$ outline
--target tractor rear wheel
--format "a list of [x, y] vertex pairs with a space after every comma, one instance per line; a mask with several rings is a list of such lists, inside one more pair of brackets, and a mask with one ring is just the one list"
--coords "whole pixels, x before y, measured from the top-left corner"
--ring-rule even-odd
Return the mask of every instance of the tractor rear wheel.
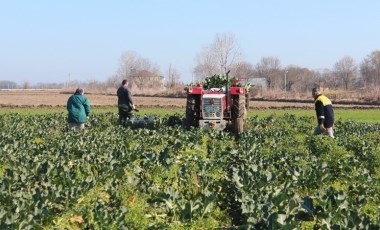
[[246, 93], [248, 94], [245, 94], [245, 98], [246, 102], [245, 106], [248, 112], [249, 108], [250, 98], [250, 93]]
[[235, 128], [235, 132], [238, 136], [239, 135], [244, 131], [244, 119], [242, 118], [238, 118], [236, 119]]
[[237, 95], [232, 97], [233, 101], [232, 111], [232, 121], [234, 130], [236, 135], [240, 135], [244, 130], [244, 126], [247, 116], [246, 99], [245, 95]]

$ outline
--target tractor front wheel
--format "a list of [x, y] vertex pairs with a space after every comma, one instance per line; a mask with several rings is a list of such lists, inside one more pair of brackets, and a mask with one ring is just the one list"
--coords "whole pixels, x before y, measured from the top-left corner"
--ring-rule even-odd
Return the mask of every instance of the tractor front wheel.
[[199, 112], [200, 100], [199, 95], [187, 95], [186, 111], [184, 123], [185, 128], [190, 128], [191, 126], [195, 126], [198, 124], [196, 124], [199, 119]]

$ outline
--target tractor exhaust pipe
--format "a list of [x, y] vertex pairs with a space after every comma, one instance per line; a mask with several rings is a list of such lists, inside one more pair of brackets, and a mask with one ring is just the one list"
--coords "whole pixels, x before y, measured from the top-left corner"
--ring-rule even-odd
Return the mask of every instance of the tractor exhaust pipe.
[[[229, 69], [226, 73], [226, 89], [227, 103], [228, 111], [230, 111], [230, 95], [229, 88], [230, 90], [229, 81], [229, 76], [228, 76], [230, 72], [230, 71]], [[230, 115], [231, 117], [231, 114]]]

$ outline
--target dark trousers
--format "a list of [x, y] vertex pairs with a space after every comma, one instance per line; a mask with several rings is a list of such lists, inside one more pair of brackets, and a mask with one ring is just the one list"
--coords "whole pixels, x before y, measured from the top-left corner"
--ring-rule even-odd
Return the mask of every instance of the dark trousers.
[[119, 112], [119, 121], [121, 125], [126, 126], [126, 124], [127, 120], [131, 119], [134, 116], [132, 112], [132, 108], [128, 106], [128, 107], [123, 106], [119, 106], [118, 108]]

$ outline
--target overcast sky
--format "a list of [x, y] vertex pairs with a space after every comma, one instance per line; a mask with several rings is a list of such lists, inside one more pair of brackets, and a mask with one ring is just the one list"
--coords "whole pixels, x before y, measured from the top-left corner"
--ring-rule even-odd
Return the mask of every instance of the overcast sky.
[[313, 69], [332, 68], [335, 63], [345, 56], [351, 56], [358, 64], [373, 51], [380, 49], [380, 1], [336, 0], [276, 0], [264, 0], [260, 1], [250, 0], [133, 0], [66, 0], [62, 1], [44, 0], [6, 0], [0, 2], [0, 80], [10, 80], [20, 84], [27, 80], [31, 83], [58, 83], [73, 80], [85, 81], [92, 79], [102, 81], [115, 74], [119, 68], [121, 53], [131, 50], [159, 66], [163, 76], [170, 65], [177, 69], [183, 82], [187, 83], [191, 81], [191, 73], [195, 63], [195, 57], [207, 45], [213, 43], [217, 34], [229, 33], [234, 35], [237, 43], [243, 52], [243, 59], [255, 66], [262, 57], [278, 57], [283, 67], [293, 65]]

